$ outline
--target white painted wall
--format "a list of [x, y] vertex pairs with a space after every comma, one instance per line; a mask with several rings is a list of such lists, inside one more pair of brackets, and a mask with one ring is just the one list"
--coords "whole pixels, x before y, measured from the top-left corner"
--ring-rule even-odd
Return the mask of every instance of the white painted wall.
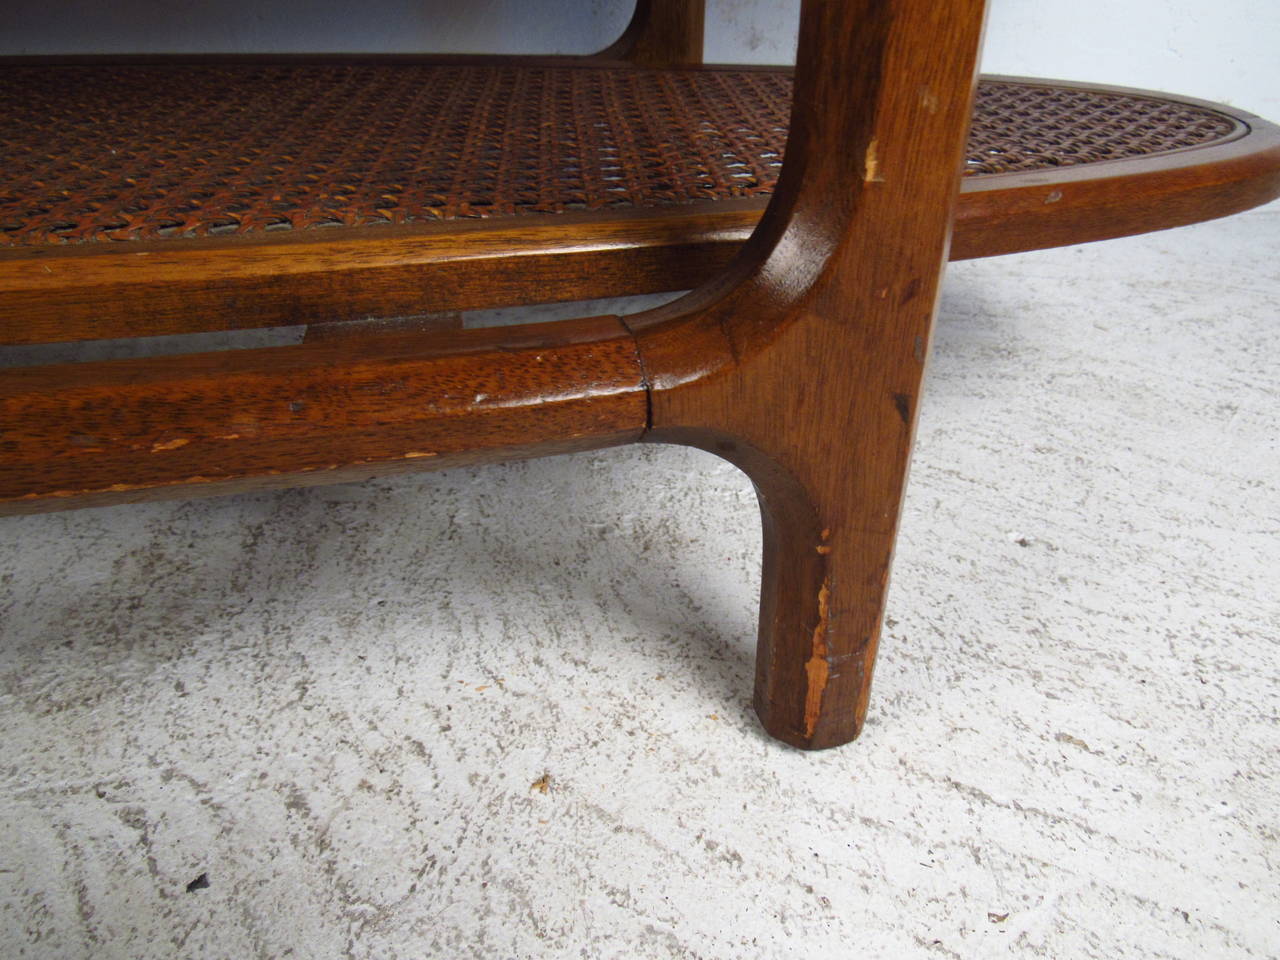
[[[1280, 112], [1280, 5], [1276, 0], [1069, 0], [988, 0], [988, 24], [983, 61], [983, 71], [1089, 81], [1166, 90], [1229, 103], [1275, 118]], [[710, 61], [778, 62], [791, 57], [798, 0], [711, 0], [706, 53]]]
[[[2, 53], [224, 51], [411, 51], [586, 52], [603, 47], [618, 34], [629, 16], [630, 0], [471, 0], [463, 5], [453, 0], [242, 0], [57, 0], [21, 4], [8, 0], [0, 42]], [[1273, 117], [1280, 114], [1280, 4], [1273, 0], [1084, 0], [1052, 3], [1041, 0], [991, 0], [984, 70], [1153, 87], [1224, 101]], [[799, 0], [710, 0], [707, 48], [709, 61], [782, 62], [791, 58]]]

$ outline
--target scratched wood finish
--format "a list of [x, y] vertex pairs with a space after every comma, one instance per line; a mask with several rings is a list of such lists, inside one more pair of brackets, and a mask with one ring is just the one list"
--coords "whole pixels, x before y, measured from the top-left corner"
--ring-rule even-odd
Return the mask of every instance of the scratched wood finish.
[[601, 58], [623, 60], [642, 67], [657, 68], [702, 64], [705, 17], [705, 0], [638, 0], [631, 21], [618, 40], [597, 55]]
[[[756, 225], [767, 201], [743, 199], [668, 208], [431, 224], [346, 231], [337, 237], [306, 232], [268, 237], [126, 243], [0, 250], [0, 345], [327, 322], [357, 317], [474, 309], [688, 289], [708, 280], [726, 267]], [[951, 251], [951, 259], [967, 259], [1124, 236], [1232, 214], [1280, 197], [1280, 128], [1243, 111], [1212, 105], [1249, 126], [1248, 136], [1218, 145], [1162, 155], [1027, 173], [968, 177], [962, 181]]]
[[22, 513], [176, 496], [234, 492], [259, 487], [336, 482], [384, 474], [582, 450], [638, 440], [646, 426], [647, 400], [634, 342], [616, 317], [479, 330], [330, 337], [296, 346], [5, 370], [0, 380], [0, 513]]
[[308, 326], [304, 336], [304, 342], [311, 343], [339, 339], [363, 338], [393, 334], [427, 334], [438, 331], [457, 331], [463, 329], [463, 317], [458, 311], [404, 317], [382, 318], [370, 318], [362, 320], [345, 320], [323, 323], [315, 323]]
[[637, 338], [652, 392], [651, 428], [645, 439], [697, 445], [738, 464], [756, 484], [763, 518], [764, 558], [755, 706], [766, 729], [779, 739], [807, 749], [839, 745], [857, 736], [864, 719], [939, 280], [945, 259], [973, 88], [983, 0], [812, 0], [803, 6], [789, 157], [777, 192], [758, 229], [725, 278], [664, 309], [627, 319]]

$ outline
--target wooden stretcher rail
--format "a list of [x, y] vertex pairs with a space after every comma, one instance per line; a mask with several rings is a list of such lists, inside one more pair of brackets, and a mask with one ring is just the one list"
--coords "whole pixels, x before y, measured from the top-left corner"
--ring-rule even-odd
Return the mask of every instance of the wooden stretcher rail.
[[606, 317], [504, 328], [330, 339], [284, 347], [2, 370], [0, 381], [0, 514], [27, 513], [131, 501], [364, 479], [384, 474], [553, 454], [636, 441], [647, 425], [647, 396], [635, 343], [617, 318]]

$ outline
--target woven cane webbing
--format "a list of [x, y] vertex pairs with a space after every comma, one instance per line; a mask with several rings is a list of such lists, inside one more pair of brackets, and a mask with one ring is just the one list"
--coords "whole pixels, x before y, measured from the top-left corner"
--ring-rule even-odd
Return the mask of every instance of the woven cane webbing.
[[1027, 85], [983, 80], [979, 83], [967, 149], [966, 175], [1019, 172], [1154, 155], [1216, 142], [1234, 136], [1240, 125], [1230, 117], [1202, 107], [1175, 101], [1049, 85]]
[[[399, 64], [20, 66], [0, 67], [0, 246], [178, 238], [670, 204], [768, 194], [775, 185], [785, 143], [791, 87], [788, 74], [758, 71], [649, 71], [604, 68]], [[1156, 99], [988, 81], [982, 84], [968, 154], [968, 173], [991, 174], [1111, 160], [1201, 145], [1233, 135], [1237, 122], [1212, 111]]]

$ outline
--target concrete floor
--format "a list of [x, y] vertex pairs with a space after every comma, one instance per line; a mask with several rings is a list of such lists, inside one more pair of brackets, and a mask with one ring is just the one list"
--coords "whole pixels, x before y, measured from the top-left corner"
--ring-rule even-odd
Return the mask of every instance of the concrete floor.
[[760, 535], [753, 494], [743, 476], [706, 454], [678, 449], [635, 449], [335, 487], [0, 521], [0, 941], [12, 957], [706, 958], [841, 957], [1259, 958], [1280, 956], [1277, 778], [1280, 774], [1280, 205], [1228, 220], [1130, 240], [953, 266], [946, 285], [869, 725], [856, 745], [807, 755], [766, 740], [749, 710]]

